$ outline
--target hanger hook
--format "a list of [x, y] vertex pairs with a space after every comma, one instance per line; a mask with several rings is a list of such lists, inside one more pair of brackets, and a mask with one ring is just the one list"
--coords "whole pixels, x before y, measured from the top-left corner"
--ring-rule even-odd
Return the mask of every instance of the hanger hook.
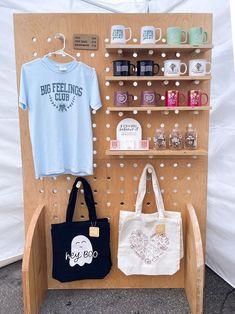
[[64, 34], [62, 33], [56, 33], [54, 37], [55, 39], [59, 39], [62, 40], [63, 44], [63, 48], [60, 50], [64, 51], [65, 49], [65, 44], [66, 38]]

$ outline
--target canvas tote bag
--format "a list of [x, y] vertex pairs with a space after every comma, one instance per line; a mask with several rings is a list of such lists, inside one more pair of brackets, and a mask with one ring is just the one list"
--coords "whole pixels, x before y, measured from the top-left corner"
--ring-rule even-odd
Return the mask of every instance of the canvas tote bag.
[[[110, 227], [108, 218], [97, 219], [95, 205], [91, 188], [89, 184], [84, 178], [78, 177], [75, 181], [70, 195], [65, 222], [51, 225], [52, 244], [53, 254], [53, 266], [52, 277], [62, 282], [66, 282], [84, 279], [100, 279], [105, 277], [109, 272], [112, 266], [110, 248]], [[83, 186], [85, 200], [89, 213], [89, 220], [86, 221], [72, 222], [74, 212], [78, 189], [76, 186], [79, 180]]]
[[[151, 164], [147, 164], [144, 169], [140, 179], [135, 209], [135, 211], [120, 211], [119, 230], [118, 257], [118, 267], [124, 274], [129, 275], [139, 274], [140, 275], [172, 275], [178, 271], [180, 267], [180, 259], [183, 255], [182, 230], [182, 225], [181, 212], [165, 211], [163, 200], [155, 170]], [[157, 212], [149, 214], [142, 213], [142, 205], [144, 197], [146, 193], [146, 181], [147, 177], [146, 173], [149, 168], [152, 174], [152, 183], [156, 201]]]

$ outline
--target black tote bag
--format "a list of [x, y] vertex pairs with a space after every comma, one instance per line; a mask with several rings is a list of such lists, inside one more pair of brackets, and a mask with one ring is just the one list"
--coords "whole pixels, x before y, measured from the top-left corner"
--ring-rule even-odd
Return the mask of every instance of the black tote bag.
[[[110, 227], [108, 218], [97, 219], [95, 206], [92, 191], [90, 185], [84, 178], [78, 177], [75, 181], [71, 192], [67, 209], [66, 222], [51, 225], [52, 244], [53, 254], [53, 264], [52, 277], [61, 282], [66, 282], [85, 279], [102, 279], [108, 274], [112, 266], [110, 248]], [[85, 200], [89, 213], [89, 220], [86, 221], [72, 222], [77, 195], [77, 189], [76, 185], [79, 180], [83, 186]]]

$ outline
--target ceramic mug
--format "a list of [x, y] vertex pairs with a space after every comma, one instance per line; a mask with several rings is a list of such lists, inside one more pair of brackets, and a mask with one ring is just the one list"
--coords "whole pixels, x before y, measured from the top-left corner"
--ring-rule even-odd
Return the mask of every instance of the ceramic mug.
[[128, 106], [130, 102], [132, 102], [134, 100], [134, 96], [133, 95], [128, 93], [128, 91], [115, 91], [114, 94], [114, 106]]
[[[162, 32], [161, 28], [156, 28], [153, 26], [143, 26], [141, 29], [141, 44], [154, 44], [161, 40], [162, 36]], [[159, 32], [159, 36], [157, 39], [156, 36], [158, 30]]]
[[200, 44], [204, 44], [208, 42], [208, 35], [206, 31], [204, 31], [202, 27], [193, 27], [189, 29], [189, 43], [195, 45], [196, 43], [196, 45]]
[[181, 105], [184, 105], [185, 103], [186, 98], [184, 94], [179, 92], [178, 90], [167, 90], [165, 96], [165, 106], [168, 107], [177, 107]]
[[155, 92], [155, 91], [150, 90], [146, 90], [141, 92], [141, 97], [140, 106], [157, 106], [157, 102], [161, 99], [161, 95]]
[[[188, 93], [188, 106], [194, 107], [195, 106], [204, 106], [208, 104], [208, 100], [209, 100], [208, 94], [205, 93], [199, 90], [189, 90]], [[202, 97], [205, 96], [206, 98], [204, 104], [202, 101]]]
[[[130, 27], [126, 27], [123, 25], [112, 25], [111, 30], [111, 43], [114, 44], [126, 44], [132, 37], [132, 31]], [[129, 36], [126, 40], [126, 30], [129, 30]]]
[[135, 73], [135, 68], [136, 68], [134, 64], [130, 64], [132, 63], [128, 60], [114, 60], [113, 63], [113, 75], [116, 76], [127, 76], [134, 75]]
[[[177, 59], [178, 60], [165, 60], [164, 63], [164, 75], [167, 76], [179, 76], [185, 74], [187, 71], [187, 66], [186, 64], [181, 62], [181, 61]], [[184, 66], [184, 71], [181, 71], [181, 66]]]
[[153, 62], [155, 61], [149, 60], [141, 60], [137, 61], [137, 76], [152, 76], [158, 74], [159, 70], [160, 70], [160, 66], [157, 64]]
[[[204, 76], [211, 73], [211, 62], [208, 61], [204, 59], [194, 59], [189, 61], [189, 76]], [[210, 68], [207, 72], [206, 68], [208, 64], [210, 67]]]
[[[186, 31], [179, 27], [171, 27], [167, 28], [167, 44], [176, 44], [174, 45], [185, 43], [187, 42], [187, 33]], [[182, 40], [182, 38], [184, 35], [184, 40]]]

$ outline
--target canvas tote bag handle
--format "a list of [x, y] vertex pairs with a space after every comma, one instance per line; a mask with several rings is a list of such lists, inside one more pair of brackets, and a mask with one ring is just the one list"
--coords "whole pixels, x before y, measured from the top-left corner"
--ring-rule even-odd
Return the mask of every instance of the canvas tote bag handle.
[[146, 174], [149, 168], [151, 170], [152, 178], [153, 191], [154, 191], [157, 208], [159, 214], [159, 218], [164, 218], [165, 214], [165, 210], [162, 196], [159, 184], [156, 173], [154, 167], [150, 164], [146, 164], [140, 178], [139, 184], [137, 197], [136, 201], [136, 205], [135, 209], [136, 215], [140, 215], [142, 212], [142, 206], [143, 202], [146, 192], [146, 188], [147, 174]]
[[93, 195], [91, 188], [88, 182], [84, 178], [80, 177], [78, 177], [75, 181], [73, 185], [69, 200], [66, 217], [66, 222], [72, 222], [75, 208], [77, 195], [78, 189], [76, 186], [78, 181], [82, 183], [84, 191], [84, 196], [86, 204], [88, 209], [89, 215], [89, 219], [93, 222], [95, 222], [97, 218], [96, 216], [96, 212]]

